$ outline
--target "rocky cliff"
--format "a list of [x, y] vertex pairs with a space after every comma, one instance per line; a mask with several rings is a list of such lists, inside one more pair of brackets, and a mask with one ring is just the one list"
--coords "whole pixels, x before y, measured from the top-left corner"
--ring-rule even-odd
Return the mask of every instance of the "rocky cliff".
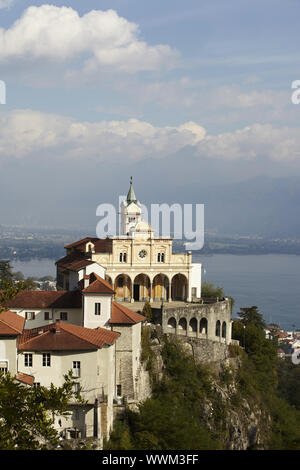
[[[238, 382], [238, 371], [242, 361], [237, 357], [229, 357], [232, 355], [229, 347], [226, 360], [210, 360], [209, 355], [202, 356], [197, 353], [197, 348], [191, 348], [189, 343], [185, 338], [175, 339], [184, 352], [190, 355], [194, 355], [195, 363], [205, 365], [209, 371], [210, 381], [213, 393], [204, 398], [201, 410], [201, 419], [203, 423], [214, 435], [218, 435], [222, 448], [230, 450], [265, 449], [271, 433], [271, 418], [267, 409], [253, 398], [244, 398], [239, 391]], [[162, 355], [162, 350], [165, 336], [161, 335], [157, 329], [151, 326], [149, 331], [150, 347], [147, 358], [148, 370], [143, 372], [150, 374], [148, 384], [160, 382], [163, 378], [165, 365]]]

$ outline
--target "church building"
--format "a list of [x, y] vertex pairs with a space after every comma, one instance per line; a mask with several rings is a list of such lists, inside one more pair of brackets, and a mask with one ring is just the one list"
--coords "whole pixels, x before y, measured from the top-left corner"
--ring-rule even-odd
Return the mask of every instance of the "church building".
[[141, 204], [136, 197], [131, 179], [127, 198], [121, 203], [120, 212], [121, 216], [120, 235], [103, 239], [88, 237], [65, 246], [66, 256], [57, 262], [57, 286], [61, 289], [71, 290], [76, 288], [86, 269], [97, 273], [102, 277], [105, 269], [105, 278], [111, 285], [115, 293], [115, 300], [128, 302], [181, 301], [190, 302], [194, 299], [201, 299], [201, 263], [192, 263], [192, 253], [188, 251], [184, 253], [173, 253], [172, 247], [173, 243], [173, 238], [156, 236], [149, 223], [143, 220]]

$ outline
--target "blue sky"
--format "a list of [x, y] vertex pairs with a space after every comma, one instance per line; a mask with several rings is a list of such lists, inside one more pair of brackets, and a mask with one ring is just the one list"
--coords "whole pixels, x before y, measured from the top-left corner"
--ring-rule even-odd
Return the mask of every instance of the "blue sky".
[[[237, 180], [245, 178], [245, 165], [250, 176], [263, 175], [268, 177], [300, 175], [300, 106], [291, 103], [291, 83], [300, 78], [299, 55], [299, 30], [300, 0], [252, 0], [188, 0], [184, 2], [177, 0], [152, 1], [138, 0], [84, 1], [57, 1], [50, 4], [40, 1], [0, 0], [0, 80], [5, 81], [7, 89], [6, 105], [0, 105], [0, 166], [2, 175], [10, 175], [18, 181], [18, 195], [44, 177], [46, 169], [51, 163], [52, 185], [61, 184], [59, 174], [62, 168], [72, 168], [72, 177], [79, 180], [84, 168], [93, 166], [96, 172], [104, 174], [108, 165], [116, 165], [127, 180], [129, 175], [137, 173], [141, 189], [147, 182], [141, 169], [150, 159], [158, 170], [173, 156], [193, 155], [191, 174], [202, 172], [208, 161], [211, 168], [228, 168]], [[169, 177], [161, 196], [168, 195], [170, 182], [181, 180], [176, 166], [171, 164]], [[105, 195], [120, 191], [106, 176], [100, 185]], [[34, 217], [23, 205], [22, 214], [28, 213], [24, 220], [42, 220], [40, 208], [37, 204]], [[216, 171], [216, 180], [222, 185], [222, 174]], [[72, 194], [72, 182], [67, 182], [68, 193]], [[32, 167], [36, 175], [33, 183]]]
[[[27, 108], [73, 116], [78, 119], [90, 120], [135, 117], [160, 126], [177, 125], [191, 119], [214, 133], [230, 130], [257, 121], [284, 124], [300, 114], [290, 104], [291, 82], [298, 77], [299, 66], [297, 45], [299, 37], [298, 22], [300, 11], [300, 1], [202, 1], [190, 0], [186, 2], [165, 0], [164, 2], [128, 1], [73, 1], [53, 2], [58, 7], [70, 7], [82, 16], [93, 10], [115, 10], [119, 17], [138, 26], [137, 38], [146, 42], [148, 46], [165, 45], [178, 54], [176, 62], [167, 56], [165, 62], [150, 70], [141, 70], [129, 73], [119, 73], [118, 80], [115, 74], [117, 70], [99, 69], [88, 77], [78, 77], [68, 80], [62, 76], [82, 68], [80, 53], [64, 63], [55, 60], [55, 55], [48, 61], [41, 57], [31, 60], [29, 52], [19, 65], [16, 57], [0, 63], [2, 78], [7, 82], [8, 92], [7, 109]], [[3, 29], [8, 30], [29, 5], [43, 6], [44, 2], [26, 2], [18, 0], [12, 3], [9, 8], [2, 8], [0, 24]], [[246, 105], [234, 99], [237, 94], [254, 103]], [[264, 99], [255, 93], [265, 94], [265, 105], [259, 104]], [[219, 111], [227, 115], [225, 122]], [[224, 91], [228, 95], [225, 100]], [[219, 92], [224, 98], [218, 97]]]

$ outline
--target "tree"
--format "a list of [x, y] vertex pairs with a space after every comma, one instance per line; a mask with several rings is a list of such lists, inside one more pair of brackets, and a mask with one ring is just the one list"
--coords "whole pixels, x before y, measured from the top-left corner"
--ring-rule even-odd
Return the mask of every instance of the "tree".
[[24, 281], [25, 278], [24, 277], [23, 273], [20, 271], [16, 271], [18, 272], [13, 273], [14, 280], [19, 281]]
[[0, 290], [1, 290], [5, 289], [8, 284], [13, 284], [13, 274], [9, 261], [5, 260], [0, 260]]
[[33, 290], [37, 289], [37, 285], [32, 278], [29, 277], [23, 281], [22, 284], [22, 289], [27, 290]]
[[4, 304], [9, 300], [14, 297], [22, 290], [33, 290], [37, 288], [36, 284], [35, 284], [31, 278], [24, 280], [24, 276], [21, 272], [13, 273], [9, 261], [4, 260], [0, 260], [0, 312], [5, 310]]
[[61, 387], [55, 387], [52, 383], [49, 389], [41, 386], [37, 387], [29, 387], [17, 381], [15, 377], [7, 373], [6, 375], [0, 374], [0, 450], [29, 450], [48, 449], [57, 445], [59, 436], [53, 425], [55, 415], [64, 415], [68, 414], [68, 404], [71, 398], [77, 396], [73, 391], [73, 382], [71, 378], [71, 373], [64, 376], [65, 382]]
[[4, 303], [8, 300], [16, 296], [19, 291], [23, 289], [23, 285], [22, 282], [17, 284], [14, 282], [12, 270], [9, 261], [4, 260], [0, 260], [0, 312], [5, 310]]
[[239, 340], [240, 344], [248, 355], [244, 362], [245, 367], [240, 369], [241, 381], [245, 389], [251, 390], [252, 394], [253, 389], [273, 393], [277, 384], [277, 341], [272, 339], [267, 339], [264, 330], [266, 326], [263, 317], [258, 311], [256, 305], [248, 308], [241, 308], [239, 315], [241, 320], [233, 322], [232, 335], [233, 339]]
[[263, 330], [266, 326], [265, 320], [264, 322], [263, 317], [258, 311], [258, 310], [257, 306], [251, 306], [253, 307], [241, 308], [239, 313], [237, 314], [241, 317], [241, 322], [245, 325], [253, 325]]
[[45, 275], [47, 276], [44, 276], [39, 279], [41, 282], [50, 281], [55, 281], [55, 278], [54, 277], [50, 275]]
[[211, 282], [204, 281], [202, 282], [201, 291], [201, 296], [204, 298], [220, 298], [224, 297], [224, 293], [222, 288], [219, 286], [215, 287], [213, 283]]
[[[163, 379], [155, 384], [152, 396], [139, 405], [138, 411], [127, 410], [124, 422], [118, 427], [118, 433], [113, 434], [112, 438], [107, 444], [106, 449], [118, 449], [125, 450], [131, 448], [138, 450], [166, 450], [219, 449], [221, 445], [218, 439], [207, 427], [202, 413], [205, 397], [209, 395], [212, 400], [216, 397], [210, 382], [208, 369], [201, 365], [196, 363], [191, 355], [187, 354], [177, 341], [164, 338], [164, 343], [162, 351], [162, 357], [164, 364]], [[214, 401], [213, 410], [218, 409]]]

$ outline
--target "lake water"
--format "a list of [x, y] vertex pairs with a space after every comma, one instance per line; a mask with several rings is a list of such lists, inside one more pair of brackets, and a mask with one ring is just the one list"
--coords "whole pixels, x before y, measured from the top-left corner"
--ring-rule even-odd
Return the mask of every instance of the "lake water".
[[32, 259], [28, 261], [24, 261], [14, 260], [10, 262], [13, 272], [21, 271], [25, 277], [33, 276], [37, 277], [41, 277], [47, 275], [51, 275], [56, 278], [56, 271], [55, 260], [46, 258], [47, 259]]
[[202, 272], [203, 280], [211, 281], [216, 285], [223, 287], [225, 295], [231, 296], [235, 299], [234, 314], [239, 311], [240, 307], [248, 307], [256, 305], [267, 323], [272, 322], [280, 324], [286, 330], [293, 329], [293, 325], [300, 329], [300, 256], [292, 255], [231, 255], [215, 255], [211, 256], [193, 255], [193, 261], [202, 263], [203, 267]]
[[[292, 255], [219, 255], [208, 256], [193, 254], [193, 261], [202, 263], [203, 267], [202, 274], [204, 280], [209, 281], [224, 288], [225, 295], [231, 296], [235, 299], [234, 316], [240, 307], [248, 307], [256, 305], [266, 321], [277, 323], [287, 330], [300, 327], [300, 256]], [[55, 260], [49, 259], [35, 259], [28, 261], [15, 261], [11, 263], [14, 271], [22, 271], [25, 276], [41, 276], [49, 274], [56, 277]]]

